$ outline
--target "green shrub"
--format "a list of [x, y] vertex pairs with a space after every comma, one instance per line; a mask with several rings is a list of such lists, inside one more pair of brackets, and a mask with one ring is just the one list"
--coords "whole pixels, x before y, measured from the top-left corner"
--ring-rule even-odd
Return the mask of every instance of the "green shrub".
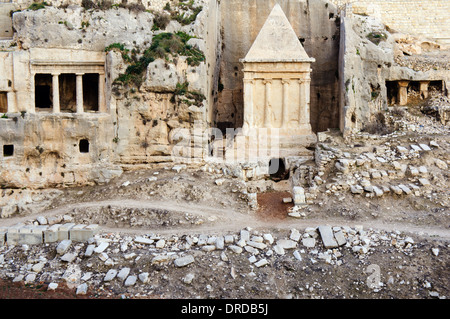
[[382, 41], [385, 41], [387, 38], [386, 34], [382, 32], [372, 32], [368, 34], [367, 37], [371, 42], [377, 45]]
[[[175, 33], [161, 33], [153, 36], [151, 47], [147, 48], [139, 59], [133, 59], [129, 58], [125, 60], [130, 63], [124, 74], [122, 74], [113, 82], [117, 83], [128, 84], [133, 84], [138, 87], [142, 84], [144, 75], [147, 68], [150, 63], [159, 58], [168, 60], [170, 56], [187, 56], [187, 62], [192, 66], [196, 66], [205, 60], [204, 54], [199, 50], [191, 46], [186, 44], [192, 37], [183, 32], [179, 32]], [[115, 43], [107, 47], [105, 51], [115, 49], [121, 51], [123, 57], [128, 51], [123, 44]], [[177, 88], [175, 93], [182, 95], [187, 93], [187, 87], [180, 85]], [[197, 100], [202, 97], [193, 97]]]
[[188, 88], [189, 84], [188, 82], [183, 82], [185, 83], [178, 83], [176, 84], [176, 88], [174, 92], [175, 95], [184, 95], [188, 92]]
[[92, 9], [97, 9], [104, 10], [111, 9], [113, 5], [111, 0], [103, 0], [96, 3], [94, 1], [90, 0], [82, 0], [81, 6], [85, 9], [87, 10]]
[[112, 50], [118, 51], [122, 54], [122, 58], [127, 62], [130, 63], [133, 61], [128, 54], [129, 52], [129, 51], [125, 46], [124, 44], [120, 43], [113, 43], [111, 44], [105, 48], [105, 52], [108, 52]]
[[164, 13], [156, 13], [153, 20], [153, 24], [152, 31], [161, 30], [165, 30], [171, 19], [169, 15]]
[[193, 8], [193, 13], [190, 15], [186, 16], [185, 14], [179, 15], [179, 14], [174, 17], [173, 18], [181, 24], [184, 25], [188, 25], [195, 21], [198, 15], [203, 9], [203, 7], [199, 6], [201, 7], [197, 7]]
[[136, 84], [141, 83], [143, 81], [138, 79], [143, 77], [142, 76], [149, 64], [158, 58], [163, 58], [168, 59], [169, 54], [173, 56], [187, 56], [187, 62], [193, 66], [199, 65], [203, 61], [205, 61], [205, 56], [201, 51], [185, 43], [192, 37], [183, 32], [174, 33], [162, 33], [158, 34], [153, 37], [152, 44], [149, 48], [145, 50], [142, 56], [139, 60], [130, 59], [127, 54], [128, 51], [123, 44], [116, 43], [112, 44], [104, 50], [107, 51], [114, 49], [121, 51], [123, 56], [128, 57], [127, 59], [124, 58], [127, 62], [132, 63], [127, 69], [125, 73], [119, 76], [116, 81], [125, 84], [132, 82]]
[[43, 9], [47, 6], [49, 6], [49, 4], [44, 1], [45, 2], [35, 2], [31, 4], [28, 8], [30, 10], [37, 11], [35, 10]]

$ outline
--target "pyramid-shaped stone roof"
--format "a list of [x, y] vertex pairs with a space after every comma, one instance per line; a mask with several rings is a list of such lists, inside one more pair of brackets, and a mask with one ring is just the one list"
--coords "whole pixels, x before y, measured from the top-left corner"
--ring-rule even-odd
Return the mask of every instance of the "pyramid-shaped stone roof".
[[308, 56], [280, 5], [276, 4], [264, 24], [246, 56], [242, 61], [245, 62], [313, 62], [316, 60]]

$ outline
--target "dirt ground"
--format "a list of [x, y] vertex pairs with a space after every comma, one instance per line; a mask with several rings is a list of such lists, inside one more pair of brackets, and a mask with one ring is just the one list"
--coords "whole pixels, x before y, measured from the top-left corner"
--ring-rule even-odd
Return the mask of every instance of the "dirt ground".
[[[218, 235], [235, 234], [247, 227], [260, 234], [270, 233], [275, 238], [288, 238], [290, 229], [294, 228], [304, 232], [306, 228], [323, 225], [361, 227], [371, 236], [388, 236], [389, 240], [377, 242], [368, 253], [361, 255], [344, 246], [333, 252], [338, 257], [331, 263], [322, 261], [319, 256], [328, 252], [320, 245], [303, 249], [301, 262], [290, 252], [280, 256], [268, 255], [269, 265], [259, 268], [249, 262], [249, 254], [227, 254], [226, 261], [219, 250], [206, 253], [195, 251], [195, 263], [185, 268], [177, 268], [170, 264], [155, 265], [150, 262], [148, 250], [140, 248], [135, 251], [141, 257], [138, 262], [125, 261], [116, 267], [129, 267], [137, 273], [145, 271], [150, 274], [149, 284], [125, 287], [120, 283], [104, 284], [100, 276], [108, 269], [97, 258], [93, 264], [92, 259], [81, 258], [79, 264], [83, 272], [93, 272], [99, 277], [90, 287], [86, 295], [76, 295], [74, 287], [60, 286], [54, 291], [46, 290], [50, 281], [45, 279], [31, 284], [13, 283], [11, 276], [1, 270], [0, 299], [121, 299], [125, 298], [142, 299], [174, 298], [227, 299], [241, 298], [312, 299], [320, 298], [333, 299], [413, 299], [448, 298], [450, 290], [449, 248], [450, 244], [449, 217], [449, 187], [448, 171], [439, 170], [434, 166], [433, 157], [448, 158], [450, 143], [448, 134], [436, 134], [431, 137], [440, 144], [440, 148], [409, 161], [409, 165], [427, 165], [430, 179], [435, 184], [430, 192], [419, 196], [386, 195], [379, 198], [354, 195], [347, 191], [329, 192], [328, 186], [343, 177], [331, 165], [322, 177], [325, 181], [319, 188], [313, 201], [302, 209], [303, 218], [293, 218], [287, 215], [294, 204], [283, 202], [283, 198], [291, 197], [289, 181], [274, 182], [269, 179], [258, 183], [258, 208], [255, 212], [249, 208], [246, 194], [248, 185], [240, 179], [196, 167], [175, 172], [170, 164], [160, 164], [148, 169], [128, 171], [108, 184], [52, 190], [57, 194], [48, 198], [45, 194], [21, 213], [0, 220], [1, 226], [10, 226], [20, 222], [35, 222], [38, 216], [54, 217], [63, 222], [98, 224], [103, 234], [126, 236], [156, 234], [167, 237], [176, 236], [183, 239], [188, 235]], [[33, 246], [25, 255], [19, 246], [2, 253], [19, 265], [25, 264], [31, 255], [43, 255], [50, 261], [55, 260], [55, 244]], [[338, 137], [327, 142], [331, 146], [355, 154], [382, 147], [390, 138], [371, 140], [354, 140], [351, 144], [341, 141]], [[398, 137], [395, 146], [430, 141], [429, 135], [415, 132]], [[382, 287], [374, 290], [368, 286], [369, 270], [373, 265], [378, 267]], [[415, 241], [411, 248], [398, 248], [390, 235], [402, 240], [409, 235]], [[118, 246], [111, 248], [110, 255], [122, 261], [122, 254]], [[188, 272], [196, 278], [187, 285], [183, 280]], [[85, 251], [87, 244], [80, 244], [79, 250]], [[437, 247], [440, 251], [437, 256], [431, 251]], [[20, 194], [23, 190], [3, 190]]]

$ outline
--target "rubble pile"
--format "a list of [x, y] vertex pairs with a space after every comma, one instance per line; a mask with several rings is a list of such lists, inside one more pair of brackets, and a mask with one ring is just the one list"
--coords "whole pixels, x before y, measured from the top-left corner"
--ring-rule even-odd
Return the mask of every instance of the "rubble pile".
[[[46, 283], [49, 289], [58, 289], [59, 285], [75, 289], [77, 294], [85, 294], [89, 292], [104, 292], [108, 294], [125, 294], [129, 297], [142, 297], [169, 293], [161, 281], [173, 280], [173, 273], [178, 271], [178, 281], [172, 283], [177, 286], [191, 287], [193, 296], [200, 291], [194, 285], [196, 281], [204, 282], [202, 271], [204, 264], [212, 268], [214, 273], [232, 280], [258, 278], [262, 269], [276, 269], [279, 262], [289, 260], [299, 266], [306, 273], [316, 265], [329, 265], [333, 267], [348, 267], [351, 259], [359, 260], [360, 265], [365, 265], [372, 254], [379, 250], [401, 253], [404, 256], [413, 256], [419, 245], [412, 237], [399, 231], [384, 231], [365, 229], [361, 226], [335, 226], [321, 225], [317, 227], [308, 227], [302, 230], [292, 228], [288, 231], [270, 231], [253, 229], [248, 226], [237, 233], [228, 233], [224, 235], [198, 234], [161, 236], [157, 234], [127, 235], [99, 232], [84, 242], [77, 242], [67, 238], [58, 242], [34, 245], [4, 245], [0, 247], [0, 276], [16, 282], [32, 283]], [[370, 290], [376, 294], [386, 288], [386, 282], [380, 282]], [[207, 291], [221, 289], [220, 284], [213, 280], [208, 283]], [[440, 254], [439, 247], [434, 247], [428, 254], [438, 258]], [[428, 293], [434, 283], [428, 283]], [[238, 271], [243, 268], [247, 269], [245, 274]], [[391, 282], [398, 279], [391, 277]], [[176, 290], [171, 293], [176, 296]], [[245, 296], [245, 290], [240, 293]]]

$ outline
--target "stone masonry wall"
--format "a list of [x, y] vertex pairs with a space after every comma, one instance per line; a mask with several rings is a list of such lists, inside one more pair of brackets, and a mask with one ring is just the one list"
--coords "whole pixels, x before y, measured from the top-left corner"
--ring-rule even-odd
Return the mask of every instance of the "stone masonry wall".
[[341, 7], [346, 4], [351, 4], [353, 13], [370, 15], [378, 18], [392, 29], [397, 31], [430, 38], [444, 42], [450, 42], [450, 20], [448, 17], [450, 10], [450, 1], [446, 0], [331, 0], [329, 1]]

